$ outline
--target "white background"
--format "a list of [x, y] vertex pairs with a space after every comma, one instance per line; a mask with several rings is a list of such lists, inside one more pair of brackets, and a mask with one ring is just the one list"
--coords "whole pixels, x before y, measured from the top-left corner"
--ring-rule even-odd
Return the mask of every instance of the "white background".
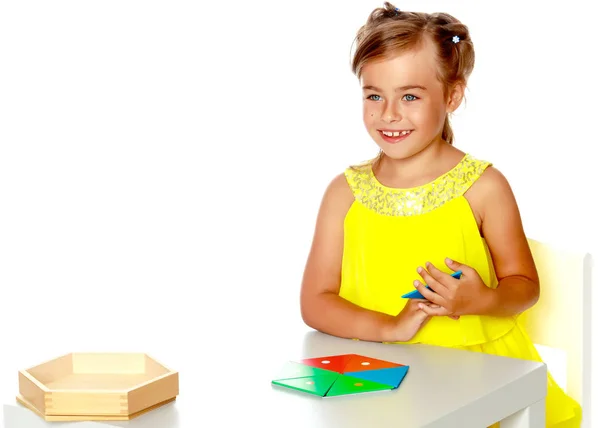
[[[290, 336], [287, 324], [299, 321], [298, 291], [322, 193], [332, 177], [352, 163], [372, 157], [377, 151], [361, 123], [361, 92], [349, 66], [353, 36], [379, 1], [256, 2], [113, 1], [1, 1], [0, 5], [0, 330], [0, 400], [13, 403], [17, 370], [75, 350], [139, 351], [151, 353], [175, 369], [194, 358], [203, 361], [234, 357], [207, 355], [197, 348], [222, 341], [237, 341], [240, 352], [250, 349], [256, 329], [269, 329], [281, 337]], [[469, 25], [476, 48], [476, 64], [466, 102], [453, 120], [458, 148], [493, 162], [509, 178], [518, 199], [528, 236], [600, 256], [597, 201], [599, 184], [596, 157], [598, 143], [598, 52], [592, 1], [541, 2], [407, 1], [397, 5], [406, 10], [447, 11]], [[280, 343], [261, 343], [263, 352]], [[184, 392], [191, 375], [181, 377]], [[592, 401], [600, 399], [596, 387]], [[600, 295], [594, 292], [594, 308]]]

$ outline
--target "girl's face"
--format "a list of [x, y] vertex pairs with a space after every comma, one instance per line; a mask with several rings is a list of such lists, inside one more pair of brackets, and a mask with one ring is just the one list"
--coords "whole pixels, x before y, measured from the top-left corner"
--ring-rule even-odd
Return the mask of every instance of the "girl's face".
[[441, 141], [441, 135], [446, 114], [456, 109], [460, 104], [462, 95], [459, 88], [452, 93], [449, 101], [444, 99], [443, 86], [436, 76], [437, 65], [435, 58], [434, 46], [428, 41], [420, 49], [402, 53], [395, 57], [365, 64], [361, 74], [361, 82], [363, 93], [363, 119], [367, 130], [377, 144], [387, 156], [393, 159], [404, 159], [418, 153], [432, 144]]

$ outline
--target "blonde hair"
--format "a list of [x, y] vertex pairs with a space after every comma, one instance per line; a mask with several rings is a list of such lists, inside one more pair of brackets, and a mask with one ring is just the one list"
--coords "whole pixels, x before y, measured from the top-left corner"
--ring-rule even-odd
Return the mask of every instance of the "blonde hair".
[[[400, 53], [418, 48], [429, 38], [436, 48], [436, 58], [438, 66], [437, 75], [439, 81], [443, 84], [444, 98], [447, 98], [454, 85], [461, 84], [465, 86], [473, 70], [475, 58], [474, 47], [467, 27], [454, 17], [446, 13], [430, 13], [401, 11], [389, 2], [385, 2], [383, 7], [379, 7], [372, 11], [366, 22], [358, 31], [356, 37], [356, 48], [352, 59], [351, 68], [353, 73], [360, 79], [363, 66], [369, 61], [383, 59]], [[443, 128], [442, 137], [448, 144], [452, 144], [454, 140], [454, 134], [447, 114]]]

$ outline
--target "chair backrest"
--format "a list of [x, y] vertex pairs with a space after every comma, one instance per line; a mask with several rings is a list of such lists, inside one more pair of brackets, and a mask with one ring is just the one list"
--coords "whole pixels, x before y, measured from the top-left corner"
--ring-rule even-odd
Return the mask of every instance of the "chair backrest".
[[592, 260], [590, 254], [570, 252], [529, 238], [529, 243], [536, 265], [540, 279], [540, 298], [537, 304], [523, 314], [523, 322], [532, 340], [536, 344], [559, 349], [566, 353], [567, 363], [567, 393], [582, 405], [584, 422], [582, 426], [589, 426], [591, 408], [591, 282]]

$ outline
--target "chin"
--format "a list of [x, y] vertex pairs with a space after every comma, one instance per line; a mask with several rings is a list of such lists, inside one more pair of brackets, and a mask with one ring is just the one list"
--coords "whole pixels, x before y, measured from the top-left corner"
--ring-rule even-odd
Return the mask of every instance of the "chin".
[[407, 140], [392, 144], [384, 141], [376, 140], [378, 146], [386, 157], [395, 160], [401, 160], [410, 158], [422, 152], [434, 143], [430, 143], [412, 140], [410, 136]]
[[390, 153], [389, 151], [383, 151], [383, 154], [388, 158], [392, 160], [403, 160], [408, 159], [415, 155], [417, 153], [415, 152], [410, 152], [400, 153], [394, 152]]
[[420, 152], [422, 148], [411, 145], [403, 145], [405, 146], [396, 145], [392, 147], [379, 145], [380, 148], [385, 156], [391, 159], [396, 160], [400, 160], [407, 159], [411, 157]]

